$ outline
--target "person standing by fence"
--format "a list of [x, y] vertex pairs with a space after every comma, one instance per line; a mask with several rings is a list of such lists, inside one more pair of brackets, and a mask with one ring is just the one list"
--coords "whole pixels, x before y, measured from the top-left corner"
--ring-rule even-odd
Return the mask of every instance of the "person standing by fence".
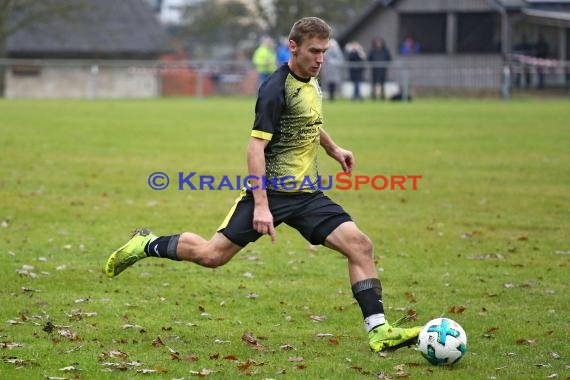
[[334, 101], [336, 97], [336, 91], [341, 87], [343, 76], [344, 54], [338, 43], [335, 39], [330, 39], [329, 46], [326, 55], [326, 59], [323, 64], [321, 72], [321, 76], [324, 86], [327, 88], [329, 100]]
[[385, 98], [385, 86], [387, 71], [387, 65], [391, 60], [391, 56], [390, 52], [386, 46], [383, 38], [378, 37], [373, 39], [371, 49], [368, 56], [368, 60], [373, 64], [372, 70], [371, 93], [371, 99], [376, 100], [377, 86], [380, 85], [380, 96], [383, 101]]
[[273, 48], [274, 44], [272, 39], [268, 36], [264, 36], [261, 40], [259, 47], [255, 51], [252, 58], [252, 61], [255, 66], [259, 76], [259, 87], [263, 83], [272, 72], [276, 70], [277, 66], [277, 61], [276, 54]]
[[357, 42], [351, 42], [347, 44], [347, 59], [350, 64], [349, 69], [349, 73], [350, 79], [353, 85], [353, 93], [352, 100], [362, 100], [361, 89], [360, 85], [363, 79], [364, 69], [362, 63], [366, 61], [366, 55], [361, 45]]

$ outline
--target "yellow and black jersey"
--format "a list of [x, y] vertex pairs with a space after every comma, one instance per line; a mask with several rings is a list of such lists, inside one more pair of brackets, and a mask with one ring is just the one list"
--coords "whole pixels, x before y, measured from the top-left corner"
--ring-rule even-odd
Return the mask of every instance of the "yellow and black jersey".
[[273, 73], [260, 87], [255, 109], [255, 119], [251, 136], [270, 141], [265, 149], [267, 189], [282, 191], [314, 191], [317, 187], [318, 174], [317, 169], [317, 155], [320, 139], [320, 128], [323, 123], [322, 114], [322, 94], [316, 78], [304, 79], [295, 76], [286, 63]]

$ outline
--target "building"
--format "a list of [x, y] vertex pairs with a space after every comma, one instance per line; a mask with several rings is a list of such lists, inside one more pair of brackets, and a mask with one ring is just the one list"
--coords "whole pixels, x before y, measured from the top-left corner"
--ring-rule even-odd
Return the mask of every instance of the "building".
[[[55, 10], [49, 15], [37, 20], [8, 37], [6, 46], [9, 65], [5, 71], [5, 96], [10, 98], [25, 97], [90, 98], [154, 97], [160, 95], [160, 78], [157, 72], [150, 69], [141, 69], [137, 62], [159, 59], [160, 55], [169, 51], [169, 37], [160, 25], [149, 5], [139, 0], [73, 0], [74, 8], [63, 13]], [[16, 13], [11, 16], [14, 21], [26, 17], [26, 13]], [[54, 0], [49, 4], [68, 3], [64, 0]]]
[[[352, 41], [357, 41], [367, 48], [375, 36], [382, 36], [395, 58], [392, 67], [406, 68], [406, 80], [416, 87], [446, 87], [497, 89], [504, 84], [505, 65], [510, 68], [514, 79], [523, 64], [529, 72], [547, 74], [547, 82], [552, 85], [563, 85], [566, 79], [565, 66], [560, 64], [558, 71], [554, 62], [570, 60], [570, 1], [529, 0], [381, 0], [375, 2], [340, 35], [339, 40], [342, 44]], [[400, 49], [405, 38], [413, 38], [420, 46], [418, 54], [406, 54]], [[401, 83], [403, 70], [391, 70], [392, 79]], [[549, 49], [539, 55], [536, 46], [541, 39]], [[517, 52], [529, 58], [522, 63], [512, 59]], [[531, 60], [537, 56], [547, 61]], [[533, 79], [533, 86], [540, 79]], [[526, 47], [525, 51], [520, 51], [521, 46]]]

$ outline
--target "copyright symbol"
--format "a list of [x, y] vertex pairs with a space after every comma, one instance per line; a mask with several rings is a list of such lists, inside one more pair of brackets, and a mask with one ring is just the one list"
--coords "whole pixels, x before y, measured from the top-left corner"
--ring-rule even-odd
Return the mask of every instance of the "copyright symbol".
[[168, 176], [163, 172], [153, 172], [148, 178], [148, 184], [151, 189], [156, 190], [163, 190], [167, 188], [169, 184], [170, 181]]

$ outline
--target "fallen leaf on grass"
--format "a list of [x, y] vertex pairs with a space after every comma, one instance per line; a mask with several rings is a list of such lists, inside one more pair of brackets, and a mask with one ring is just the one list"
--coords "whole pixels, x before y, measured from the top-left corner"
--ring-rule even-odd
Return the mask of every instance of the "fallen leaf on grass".
[[12, 342], [13, 343], [5, 342], [1, 342], [0, 344], [0, 348], [5, 349], [11, 349], [23, 347], [24, 345], [20, 343], [16, 343]]
[[55, 329], [55, 327], [51, 321], [48, 321], [44, 327], [42, 328], [42, 332], [43, 331], [49, 334]]
[[282, 350], [288, 351], [289, 350], [294, 350], [294, 347], [292, 345], [288, 344], [283, 344], [285, 345], [281, 345], [280, 348]]
[[251, 359], [248, 359], [246, 362], [242, 363], [237, 366], [240, 371], [245, 371], [249, 369], [250, 367], [255, 366], [262, 366], [266, 363], [262, 362], [259, 362], [255, 360]]
[[516, 340], [516, 344], [519, 345], [528, 345], [530, 346], [535, 345], [539, 342], [535, 339], [528, 339], [520, 338]]
[[73, 365], [69, 365], [71, 366], [62, 367], [64, 368], [59, 368], [59, 371], [66, 372], [77, 372], [82, 370]]
[[101, 363], [101, 365], [106, 367], [110, 370], [125, 371], [127, 371], [129, 367], [128, 366], [126, 363], [122, 362], [123, 363], [103, 362], [105, 363]]
[[201, 377], [209, 376], [211, 374], [215, 372], [215, 371], [208, 369], [205, 368], [199, 371], [192, 371], [191, 369], [190, 373], [191, 375]]
[[130, 329], [137, 329], [143, 331], [144, 331], [144, 327], [141, 326], [136, 324], [125, 324], [121, 327], [125, 330]]
[[70, 313], [65, 313], [67, 317], [71, 320], [73, 320], [77, 321], [81, 320], [85, 317], [92, 317], [97, 316], [97, 312], [84, 312], [79, 309], [75, 309], [68, 312]]
[[38, 293], [42, 291], [40, 290], [38, 290], [26, 287], [22, 287], [21, 290], [25, 293]]
[[288, 360], [288, 362], [302, 362], [305, 360], [301, 357], [289, 357]]
[[465, 307], [463, 306], [450, 306], [448, 310], [449, 313], [460, 314], [464, 312], [465, 311]]
[[157, 373], [157, 371], [153, 369], [138, 369], [136, 372], [140, 374], [152, 374]]
[[381, 372], [377, 375], [377, 379], [380, 380], [393, 380], [393, 378], [383, 372]]
[[468, 257], [468, 259], [477, 260], [484, 260], [482, 261], [489, 260], [504, 260], [505, 258], [502, 254], [498, 253], [490, 253], [486, 254], [477, 256]]
[[396, 377], [401, 378], [409, 377], [411, 376], [404, 368], [404, 364], [402, 364], [394, 366], [395, 372], [396, 370], [395, 375]]
[[472, 237], [481, 236], [483, 235], [482, 231], [476, 230], [475, 230], [471, 232], [466, 232], [461, 235], [460, 237], [463, 239], [467, 239]]
[[242, 341], [243, 341], [255, 347], [257, 347], [261, 346], [258, 341], [256, 337], [250, 332], [247, 332], [242, 335]]
[[77, 341], [82, 339], [74, 332], [69, 329], [60, 329], [57, 334], [68, 339], [71, 341]]
[[351, 366], [350, 368], [356, 371], [360, 374], [365, 375], [365, 376], [370, 374], [371, 373], [365, 370], [361, 367], [357, 366]]
[[143, 363], [136, 361], [132, 361], [130, 362], [119, 362], [121, 363], [107, 362], [101, 363], [101, 365], [107, 367], [111, 370], [125, 371], [129, 369], [131, 367], [139, 367], [143, 365]]
[[161, 339], [162, 338], [159, 337], [155, 338], [152, 342], [152, 346], [157, 347], [165, 346], [164, 345], [164, 344]]
[[27, 359], [20, 359], [16, 357], [10, 357], [6, 358], [2, 358], [3, 362], [10, 364], [14, 364], [17, 367], [22, 367], [30, 365], [36, 365], [36, 364], [33, 360]]
[[[129, 359], [128, 358], [128, 354], [119, 350], [112, 350], [108, 352], [110, 353], [105, 354], [109, 357], [114, 358], [119, 358], [123, 360]], [[101, 353], [104, 354], [106, 353]]]
[[548, 354], [551, 358], [556, 359], [557, 359], [557, 360], [561, 358], [561, 357], [558, 353], [554, 352], [549, 352]]
[[327, 317], [325, 316], [311, 315], [310, 318], [311, 321], [316, 322], [320, 322], [326, 320]]
[[168, 372], [168, 369], [161, 367], [159, 367], [155, 369], [138, 369], [136, 372], [140, 374], [154, 374], [158, 373], [159, 374], [163, 374]]

